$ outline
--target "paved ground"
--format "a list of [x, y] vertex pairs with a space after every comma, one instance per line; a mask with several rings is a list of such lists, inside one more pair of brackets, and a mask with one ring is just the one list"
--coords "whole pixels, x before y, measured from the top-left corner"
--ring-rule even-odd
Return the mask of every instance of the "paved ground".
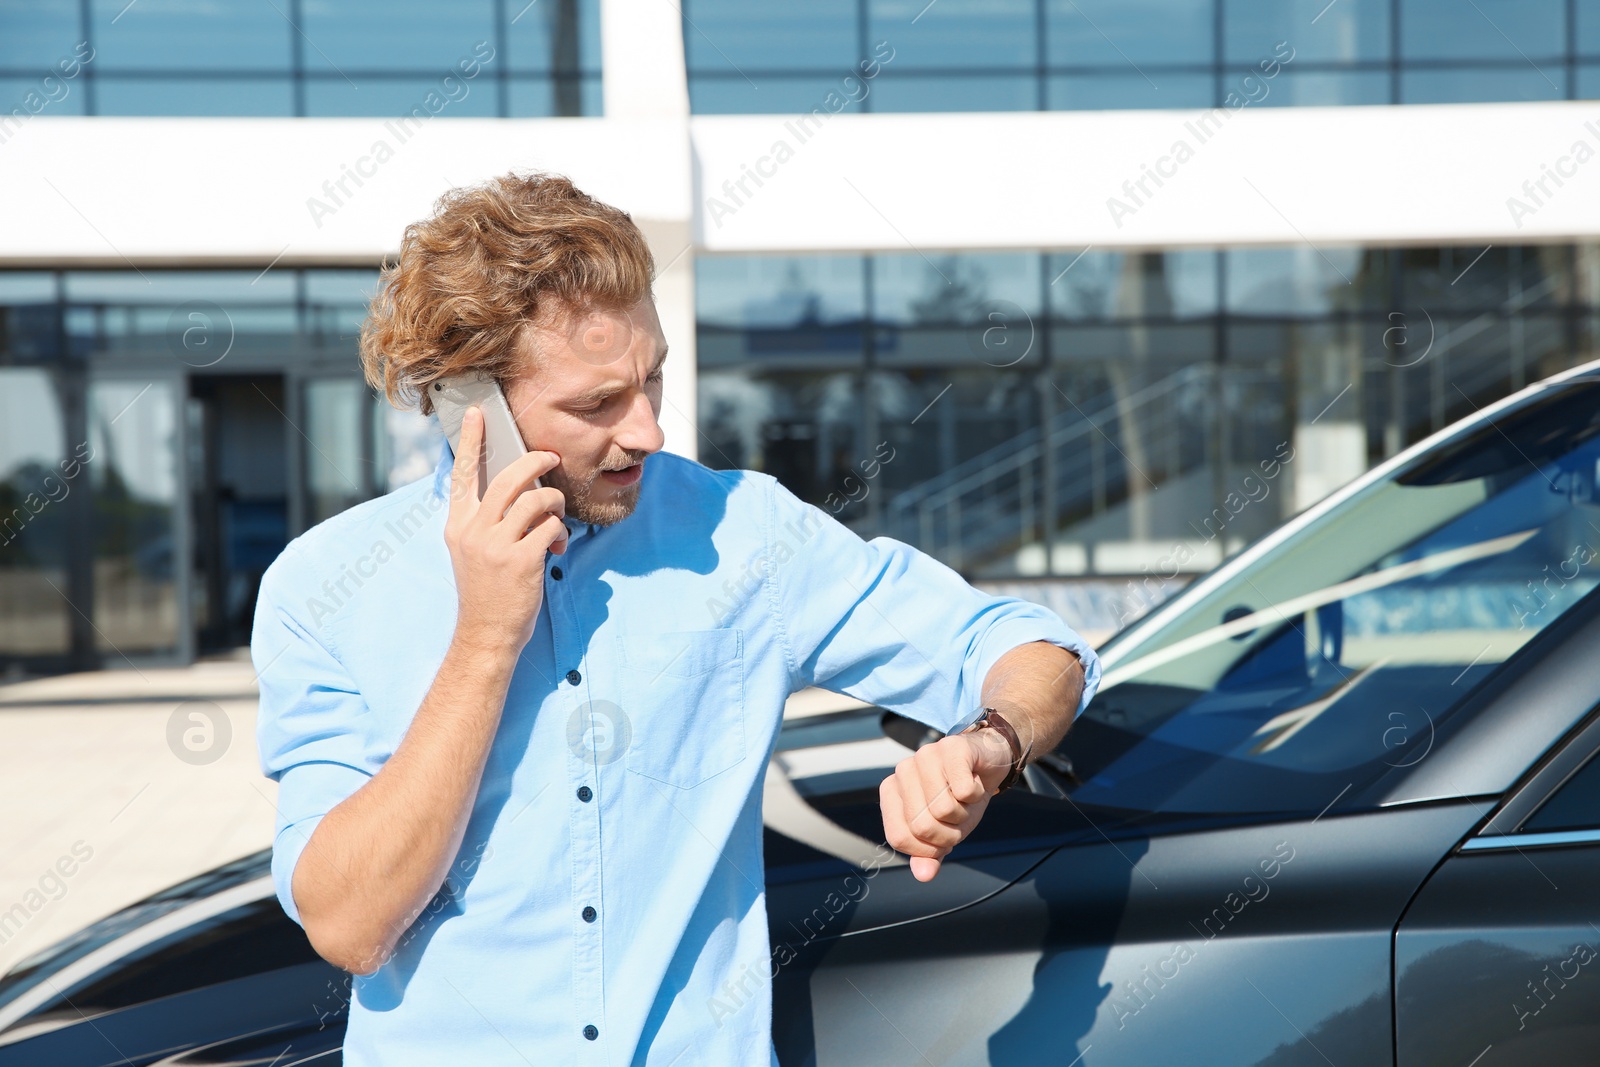
[[0, 811], [12, 840], [0, 868], [0, 970], [99, 917], [184, 878], [271, 844], [276, 786], [259, 773], [254, 738], [256, 695], [252, 666], [241, 656], [208, 661], [183, 669], [112, 670], [0, 685]]
[[[260, 774], [255, 743], [256, 685], [246, 649], [179, 669], [110, 670], [0, 685], [0, 819], [12, 827], [10, 845], [0, 866], [0, 971], [98, 918], [215, 865], [271, 846], [276, 786]], [[791, 698], [786, 714], [796, 717], [851, 706], [858, 702], [811, 689]]]

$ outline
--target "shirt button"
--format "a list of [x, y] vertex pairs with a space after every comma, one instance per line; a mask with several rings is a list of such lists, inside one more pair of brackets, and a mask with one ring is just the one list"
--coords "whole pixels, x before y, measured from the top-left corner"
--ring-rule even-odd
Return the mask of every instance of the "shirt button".
[[575, 686], [581, 682], [581, 674], [575, 669], [568, 671], [564, 678], [570, 683]]
[[577, 796], [580, 801], [584, 802], [588, 802], [592, 799], [593, 793], [589, 786], [580, 786], [577, 791]]
[[584, 921], [591, 923], [595, 921], [597, 914], [596, 910], [591, 906], [586, 906], [581, 913]]
[[550, 573], [552, 578], [556, 580], [561, 580], [563, 577], [563, 570], [558, 566], [552, 566]]
[[590, 1024], [585, 1026], [582, 1032], [584, 1037], [591, 1041], [597, 1040], [598, 1034], [598, 1030], [594, 1025]]

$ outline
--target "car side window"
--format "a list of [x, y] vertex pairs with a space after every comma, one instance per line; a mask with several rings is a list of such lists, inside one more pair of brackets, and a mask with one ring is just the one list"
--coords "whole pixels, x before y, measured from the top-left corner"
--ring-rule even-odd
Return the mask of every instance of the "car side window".
[[1524, 833], [1551, 832], [1600, 828], [1600, 758], [1592, 757], [1550, 797], [1521, 828]]

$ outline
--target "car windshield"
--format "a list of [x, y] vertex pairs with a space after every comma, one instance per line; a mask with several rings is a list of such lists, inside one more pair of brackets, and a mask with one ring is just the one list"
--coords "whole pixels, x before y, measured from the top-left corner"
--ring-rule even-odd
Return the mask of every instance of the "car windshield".
[[1078, 780], [1074, 802], [1127, 811], [1183, 813], [1317, 812], [1394, 768], [1424, 759], [1438, 727], [1503, 662], [1592, 590], [1600, 573], [1600, 382], [1577, 380], [1547, 390], [1424, 453], [1341, 502], [1212, 589], [1179, 602], [1174, 615], [1141, 623], [1106, 645], [1102, 689], [1062, 745]]

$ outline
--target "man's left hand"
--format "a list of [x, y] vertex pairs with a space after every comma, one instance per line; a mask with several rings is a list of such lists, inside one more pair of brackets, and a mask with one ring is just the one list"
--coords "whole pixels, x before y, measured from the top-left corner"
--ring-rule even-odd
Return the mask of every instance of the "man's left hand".
[[1011, 750], [1004, 737], [996, 730], [981, 729], [948, 736], [922, 747], [897, 765], [894, 773], [880, 785], [880, 801], [887, 842], [898, 851], [909, 856], [912, 875], [922, 882], [930, 881], [939, 871], [942, 858], [971, 833], [1011, 766]]

